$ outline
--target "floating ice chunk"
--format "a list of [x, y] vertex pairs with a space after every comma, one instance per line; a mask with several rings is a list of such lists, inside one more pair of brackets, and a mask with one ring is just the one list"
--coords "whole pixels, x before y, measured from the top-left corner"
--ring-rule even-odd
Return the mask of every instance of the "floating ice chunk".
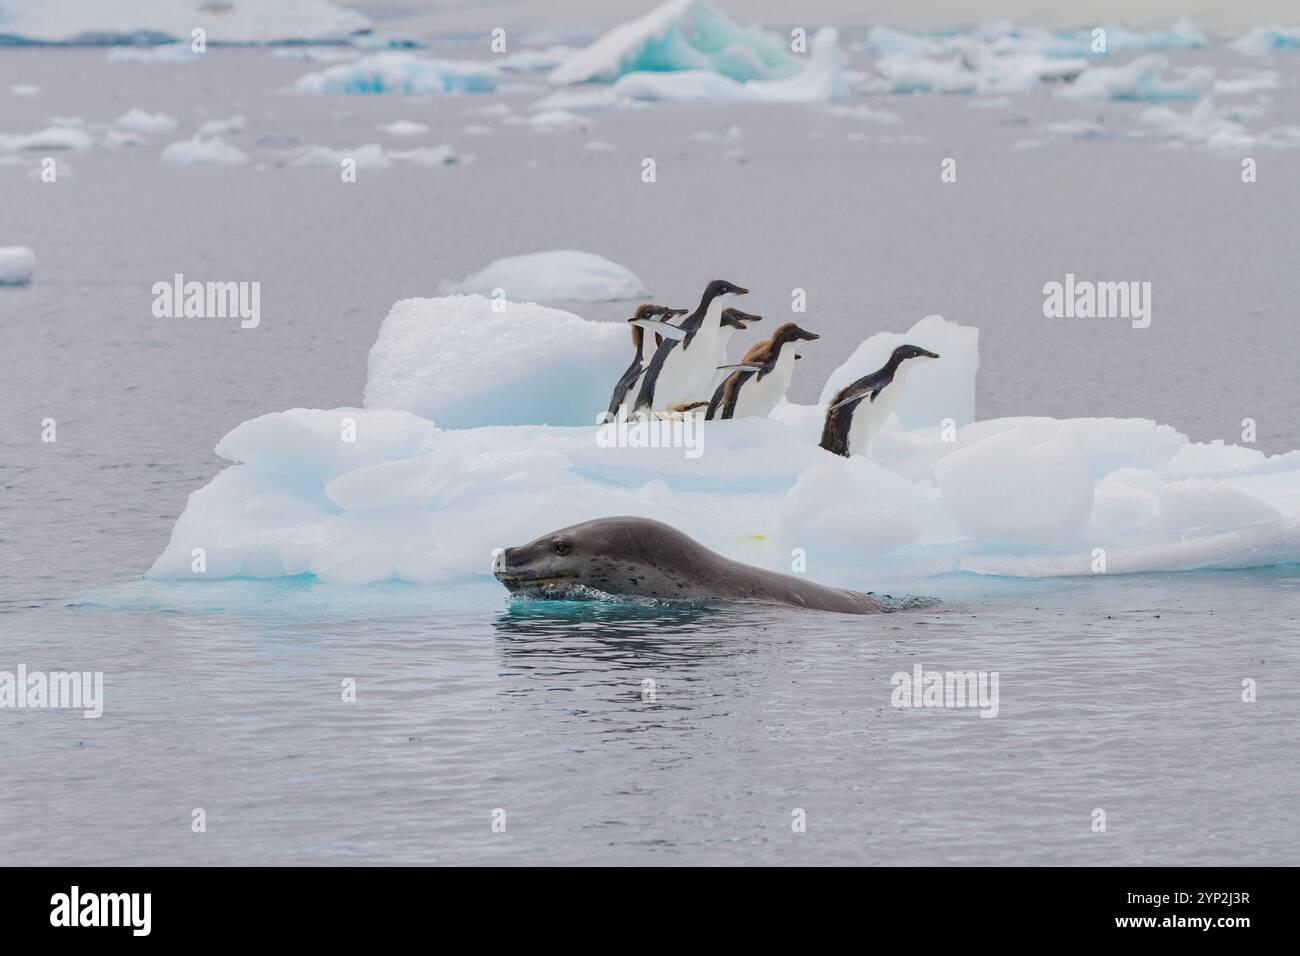
[[280, 60], [317, 62], [322, 63], [333, 63], [348, 62], [358, 58], [362, 55], [355, 49], [325, 46], [317, 47], [291, 46], [293, 47], [277, 47], [271, 51], [272, 57]]
[[1243, 71], [1238, 76], [1216, 79], [1212, 91], [1217, 95], [1243, 95], [1280, 89], [1282, 85], [1281, 74], [1274, 70], [1259, 70], [1255, 71]]
[[116, 64], [131, 63], [151, 65], [158, 64], [171, 64], [187, 62], [197, 59], [199, 55], [186, 43], [171, 43], [152, 47], [130, 47], [120, 46], [111, 48], [106, 55], [107, 62]]
[[369, 354], [364, 403], [369, 408], [399, 408], [432, 420], [442, 427], [460, 428], [502, 424], [589, 425], [607, 407], [611, 389], [633, 354], [629, 333], [621, 324], [590, 322], [568, 312], [511, 300], [501, 312], [493, 308], [495, 300], [477, 294], [427, 299], [405, 299], [393, 305]]
[[[1093, 48], [1092, 28], [1067, 31], [1052, 31], [1040, 28], [1020, 26], [1005, 20], [986, 21], [975, 33], [999, 52], [1028, 52], [1057, 57], [1086, 57], [1099, 55]], [[1105, 30], [1106, 48], [1103, 55], [1126, 52], [1179, 49], [1199, 49], [1209, 46], [1209, 38], [1191, 21], [1183, 17], [1164, 30], [1136, 31], [1114, 22], [1101, 23], [1100, 27]]]
[[851, 106], [847, 105], [835, 105], [827, 107], [827, 111], [833, 115], [884, 125], [895, 125], [901, 122], [901, 118], [897, 114], [887, 110], [874, 108], [864, 103], [858, 103]]
[[160, 158], [165, 163], [181, 166], [206, 165], [239, 165], [249, 161], [249, 156], [242, 150], [219, 137], [206, 140], [197, 135], [190, 139], [172, 143], [163, 150]]
[[1149, 54], [1139, 57], [1121, 67], [1091, 67], [1073, 83], [1059, 91], [1058, 96], [1074, 99], [1146, 100], [1151, 101], [1197, 99], [1212, 88], [1214, 80], [1214, 67], [1198, 66], [1179, 70], [1177, 76], [1166, 78], [1164, 74], [1169, 67], [1169, 59], [1160, 55]]
[[1054, 122], [1043, 125], [1045, 130], [1052, 133], [1084, 140], [1102, 139], [1108, 135], [1106, 129], [1100, 122], [1080, 119]]
[[909, 375], [907, 386], [894, 411], [903, 428], [937, 426], [950, 417], [958, 427], [975, 419], [975, 381], [979, 363], [978, 348], [978, 329], [959, 325], [934, 314], [919, 321], [906, 333], [880, 332], [861, 343], [847, 361], [830, 373], [818, 403], [824, 407], [835, 393], [855, 380], [884, 366], [893, 350], [903, 344], [917, 345], [941, 355], [938, 361], [920, 363]]
[[759, 78], [769, 79], [793, 75], [799, 70], [798, 60], [790, 53], [785, 38], [756, 27], [737, 26], [710, 3], [700, 0], [670, 0], [636, 20], [617, 26], [589, 46], [570, 55], [550, 72], [548, 79], [557, 85], [596, 81], [609, 83], [628, 73], [687, 71], [713, 72], [741, 81]]
[[644, 289], [638, 277], [625, 267], [592, 253], [575, 250], [554, 250], [499, 259], [459, 282], [444, 280], [437, 287], [442, 295], [473, 294], [491, 295], [500, 288], [511, 302], [588, 302], [628, 300], [643, 295]]
[[860, 47], [866, 52], [882, 55], [898, 55], [910, 57], [925, 57], [941, 54], [947, 45], [935, 38], [915, 34], [883, 25], [876, 25], [869, 30], [866, 41]]
[[52, 125], [44, 129], [28, 134], [0, 134], [0, 152], [33, 151], [83, 151], [93, 148], [94, 140], [92, 136], [76, 126], [62, 125]]
[[1285, 50], [1300, 50], [1300, 26], [1288, 27], [1276, 24], [1257, 26], [1230, 44], [1231, 48], [1240, 53], [1253, 56], [1258, 56], [1273, 52]]
[[148, 140], [140, 134], [116, 129], [110, 129], [105, 133], [103, 143], [110, 148], [134, 148], [148, 145]]
[[246, 127], [246, 120], [243, 114], [238, 114], [228, 117], [206, 121], [199, 128], [199, 134], [206, 137], [223, 136], [243, 131]]
[[388, 158], [395, 161], [411, 162], [416, 165], [431, 167], [438, 167], [454, 165], [470, 161], [475, 157], [471, 155], [459, 156], [449, 144], [442, 144], [436, 146], [415, 148], [410, 150], [390, 150], [387, 154]]
[[0, 247], [0, 285], [23, 285], [29, 283], [33, 277], [35, 265], [35, 257], [32, 249], [25, 246]]
[[137, 108], [132, 108], [114, 120], [112, 125], [116, 129], [134, 133], [148, 133], [174, 130], [177, 126], [176, 120], [163, 112], [153, 113]]
[[371, 26], [367, 16], [324, 0], [243, 0], [197, 3], [192, 0], [53, 0], [0, 0], [0, 44], [19, 42], [88, 44], [153, 43], [182, 39], [188, 44], [193, 28], [205, 29], [209, 44], [269, 43], [290, 40], [341, 40]]
[[1169, 141], [1185, 145], [1232, 152], [1253, 148], [1262, 140], [1251, 133], [1241, 124], [1219, 113], [1212, 99], [1207, 96], [1186, 113], [1180, 113], [1167, 106], [1150, 107], [1139, 114], [1138, 121], [1152, 128], [1155, 134]]
[[798, 102], [823, 102], [843, 99], [847, 95], [842, 52], [839, 47], [838, 33], [834, 28], [822, 27], [814, 37], [807, 63], [802, 71], [782, 79], [738, 81], [720, 73], [700, 70], [676, 72], [637, 72], [625, 74], [612, 84], [609, 93], [615, 99], [687, 101]]
[[584, 145], [585, 151], [592, 153], [605, 153], [612, 152], [616, 150], [615, 144], [605, 141], [589, 140]]
[[15, 96], [32, 97], [39, 95], [41, 86], [33, 84], [15, 84], [10, 86], [10, 93]]
[[393, 164], [381, 145], [372, 143], [353, 148], [343, 148], [337, 149], [321, 145], [305, 146], [289, 164], [298, 167], [340, 169], [345, 161], [353, 161], [357, 169], [381, 169], [388, 168]]
[[563, 131], [568, 132], [588, 132], [593, 124], [592, 120], [574, 113], [562, 110], [547, 110], [536, 113], [525, 121], [535, 132], [546, 133]]
[[1234, 445], [1226, 445], [1221, 439], [1210, 443], [1191, 443], [1182, 445], [1167, 461], [1162, 471], [1165, 476], [1173, 478], [1227, 476], [1252, 470], [1264, 463], [1266, 457], [1261, 451]]
[[422, 95], [461, 92], [492, 92], [497, 86], [497, 73], [493, 65], [476, 62], [436, 59], [410, 53], [385, 52], [365, 56], [353, 62], [338, 64], [321, 71], [307, 74], [298, 79], [294, 87], [297, 92], [307, 94], [343, 94], [392, 93], [406, 95]]
[[553, 45], [543, 49], [524, 49], [508, 55], [498, 57], [493, 61], [499, 70], [509, 73], [538, 73], [550, 71], [572, 56], [575, 52], [573, 47], [565, 45]]
[[377, 125], [377, 129], [392, 136], [405, 137], [416, 136], [428, 132], [429, 128], [427, 124], [414, 121], [400, 120], [389, 123]]

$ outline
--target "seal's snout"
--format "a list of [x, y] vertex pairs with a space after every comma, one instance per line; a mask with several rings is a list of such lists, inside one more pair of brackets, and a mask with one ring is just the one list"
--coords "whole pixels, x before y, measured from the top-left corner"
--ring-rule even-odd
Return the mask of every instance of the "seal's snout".
[[506, 573], [510, 554], [515, 549], [509, 548], [496, 548], [493, 553], [493, 558], [491, 568], [493, 574], [499, 579]]

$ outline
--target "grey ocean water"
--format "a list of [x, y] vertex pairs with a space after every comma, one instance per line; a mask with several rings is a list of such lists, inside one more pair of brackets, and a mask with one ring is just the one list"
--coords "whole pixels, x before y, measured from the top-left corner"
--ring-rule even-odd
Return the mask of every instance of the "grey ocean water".
[[[72, 154], [58, 184], [29, 181], [26, 166], [0, 166], [0, 242], [36, 248], [37, 281], [0, 294], [0, 668], [103, 670], [105, 714], [0, 710], [0, 859], [7, 863], [272, 862], [1263, 863], [1297, 863], [1300, 576], [1292, 569], [1033, 582], [944, 577], [906, 586], [945, 599], [943, 610], [866, 619], [743, 608], [644, 609], [509, 603], [498, 586], [340, 588], [301, 582], [158, 585], [140, 581], [187, 499], [222, 467], [212, 445], [239, 421], [287, 407], [359, 404], [368, 348], [389, 305], [509, 254], [573, 246], [631, 266], [660, 300], [686, 303], [717, 274], [754, 289], [747, 307], [779, 316], [793, 286], [808, 289], [807, 325], [823, 335], [801, 362], [792, 397], [812, 402], [828, 372], [865, 336], [936, 312], [981, 329], [980, 415], [1149, 416], [1202, 439], [1238, 439], [1242, 418], [1255, 418], [1265, 452], [1300, 448], [1296, 384], [1300, 151], [1261, 152], [1259, 182], [1242, 185], [1236, 159], [1129, 139], [1138, 107], [1017, 96], [1009, 106], [972, 110], [966, 97], [911, 97], [881, 102], [904, 122], [882, 127], [804, 107], [691, 105], [598, 116], [591, 134], [539, 135], [475, 112], [502, 99], [521, 113], [542, 91], [436, 99], [297, 97], [282, 90], [313, 65], [275, 60], [264, 50], [217, 50], [187, 65], [109, 65], [100, 50], [0, 51], [0, 132], [29, 131], [60, 115], [107, 122], [133, 106], [176, 115], [182, 127], [139, 149]], [[457, 168], [366, 171], [348, 186], [332, 171], [280, 167], [294, 145], [391, 142], [375, 124], [415, 118], [432, 129], [399, 147], [448, 142], [476, 159]], [[1042, 318], [1042, 287], [1065, 275], [1153, 282], [1153, 324]], [[190, 278], [261, 281], [263, 324], [153, 318], [151, 285], [179, 271]], [[892, 708], [891, 674], [924, 667], [1000, 672], [1001, 714]], [[157, 154], [204, 119], [245, 113], [249, 129], [230, 138], [256, 158], [244, 169], [172, 169]], [[1098, 118], [1113, 137], [1083, 142], [1041, 133], [1044, 122]], [[1296, 60], [1277, 59], [1287, 78], [1267, 122], [1297, 123]], [[735, 124], [744, 136], [724, 145], [690, 138]], [[939, 184], [939, 159], [958, 158], [958, 184]], [[591, 318], [622, 320], [626, 304], [583, 308]], [[658, 183], [641, 184], [639, 159], [658, 157]], [[39, 442], [45, 417], [58, 420], [58, 443]], [[1178, 59], [1241, 65], [1218, 51]], [[340, 702], [340, 681], [357, 681], [357, 703]], [[207, 833], [190, 832], [193, 808], [207, 811]], [[12, 84], [39, 84], [39, 97], [9, 96]], [[615, 143], [612, 153], [586, 153], [586, 138]], [[1107, 833], [1092, 833], [1093, 809], [1107, 810]], [[791, 832], [793, 809], [807, 811], [807, 833]], [[492, 833], [493, 809], [506, 809], [506, 833]], [[1241, 702], [1244, 679], [1257, 681], [1258, 701]], [[1044, 148], [1013, 150], [1020, 138], [1044, 138]]]

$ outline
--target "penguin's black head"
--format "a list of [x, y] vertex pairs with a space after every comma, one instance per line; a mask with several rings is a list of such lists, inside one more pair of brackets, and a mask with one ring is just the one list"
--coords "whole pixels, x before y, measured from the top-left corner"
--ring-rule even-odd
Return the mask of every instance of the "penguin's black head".
[[629, 320], [638, 319], [658, 319], [667, 320], [685, 314], [689, 310], [683, 309], [673, 309], [659, 305], [646, 303], [638, 306]]
[[923, 358], [930, 359], [939, 359], [939, 355], [930, 351], [915, 345], [906, 344], [896, 348], [893, 353], [891, 359], [895, 364], [909, 359]]
[[742, 287], [737, 286], [725, 280], [713, 280], [706, 288], [705, 296], [706, 300], [710, 301], [721, 296], [730, 297], [747, 294], [748, 290]]
[[728, 308], [721, 313], [721, 325], [731, 327], [740, 330], [747, 328], [747, 323], [752, 322], [761, 321], [763, 317], [759, 315], [750, 314], [734, 308]]
[[818, 339], [819, 335], [806, 331], [793, 322], [786, 322], [775, 330], [772, 337], [772, 343], [778, 349], [786, 344], [802, 340], [812, 341]]

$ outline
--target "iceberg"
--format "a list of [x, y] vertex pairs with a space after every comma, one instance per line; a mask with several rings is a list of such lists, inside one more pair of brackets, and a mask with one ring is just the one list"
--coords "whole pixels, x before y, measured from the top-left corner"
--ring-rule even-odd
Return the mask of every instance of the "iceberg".
[[491, 296], [499, 288], [511, 302], [594, 302], [627, 300], [642, 296], [645, 291], [640, 279], [627, 268], [595, 254], [577, 250], [553, 250], [503, 258], [457, 282], [443, 280], [437, 288], [441, 295], [476, 294]]
[[1211, 90], [1214, 82], [1214, 67], [1200, 66], [1183, 69], [1177, 77], [1166, 78], [1164, 74], [1169, 67], [1169, 60], [1162, 55], [1150, 54], [1138, 57], [1121, 67], [1091, 67], [1072, 84], [1059, 91], [1058, 95], [1072, 99], [1124, 100], [1139, 101], [1195, 100]]
[[698, 458], [671, 447], [619, 447], [603, 441], [594, 420], [631, 351], [622, 323], [595, 323], [543, 305], [509, 303], [503, 312], [481, 295], [398, 301], [386, 318], [369, 356], [364, 408], [296, 409], [264, 415], [239, 425], [217, 443], [217, 454], [232, 464], [192, 495], [148, 577], [178, 579], [313, 575], [324, 581], [358, 584], [394, 579], [432, 584], [488, 575], [493, 550], [578, 521], [615, 514], [641, 515], [672, 523], [726, 556], [788, 572], [796, 548], [818, 580], [869, 589], [873, 582], [956, 572], [1032, 577], [1238, 568], [1300, 563], [1300, 452], [1274, 456], [1221, 442], [1196, 443], [1169, 426], [1142, 419], [974, 418], [973, 384], [978, 364], [978, 331], [929, 316], [905, 332], [872, 335], [832, 377], [846, 380], [878, 362], [896, 340], [924, 338], [960, 385], [914, 376], [892, 422], [877, 435], [870, 457], [840, 458], [817, 447], [822, 407], [784, 404], [769, 418], [703, 423]]
[[326, 0], [233, 0], [221, 3], [202, 3], [189, 0], [0, 0], [0, 44], [49, 43], [95, 45], [121, 43], [151, 44], [191, 38], [192, 29], [205, 29], [208, 43], [255, 44], [289, 41], [342, 40], [371, 27], [366, 16]]
[[1276, 24], [1258, 26], [1231, 43], [1229, 47], [1240, 53], [1252, 56], [1260, 56], [1273, 52], [1288, 50], [1300, 50], [1300, 26], [1288, 27]]
[[799, 72], [800, 65], [784, 38], [755, 26], [743, 27], [735, 24], [710, 3], [699, 0], [670, 0], [636, 20], [617, 26], [589, 46], [570, 54], [547, 75], [550, 82], [559, 85], [589, 82], [610, 83], [628, 73], [686, 71], [715, 73], [739, 82], [787, 77]]
[[459, 92], [491, 92], [497, 88], [497, 71], [494, 65], [477, 62], [437, 59], [406, 52], [380, 52], [304, 75], [295, 82], [294, 89], [302, 94], [384, 94], [423, 95]]
[[842, 52], [839, 47], [838, 30], [823, 26], [814, 37], [809, 57], [802, 71], [782, 79], [753, 79], [738, 81], [722, 73], [699, 70], [672, 72], [634, 72], [624, 74], [609, 87], [609, 95], [614, 102], [625, 100], [785, 102], [821, 102], [845, 99], [846, 91]]
[[30, 282], [33, 276], [35, 265], [35, 256], [31, 248], [23, 246], [12, 246], [8, 247], [0, 247], [0, 285], [24, 285]]

